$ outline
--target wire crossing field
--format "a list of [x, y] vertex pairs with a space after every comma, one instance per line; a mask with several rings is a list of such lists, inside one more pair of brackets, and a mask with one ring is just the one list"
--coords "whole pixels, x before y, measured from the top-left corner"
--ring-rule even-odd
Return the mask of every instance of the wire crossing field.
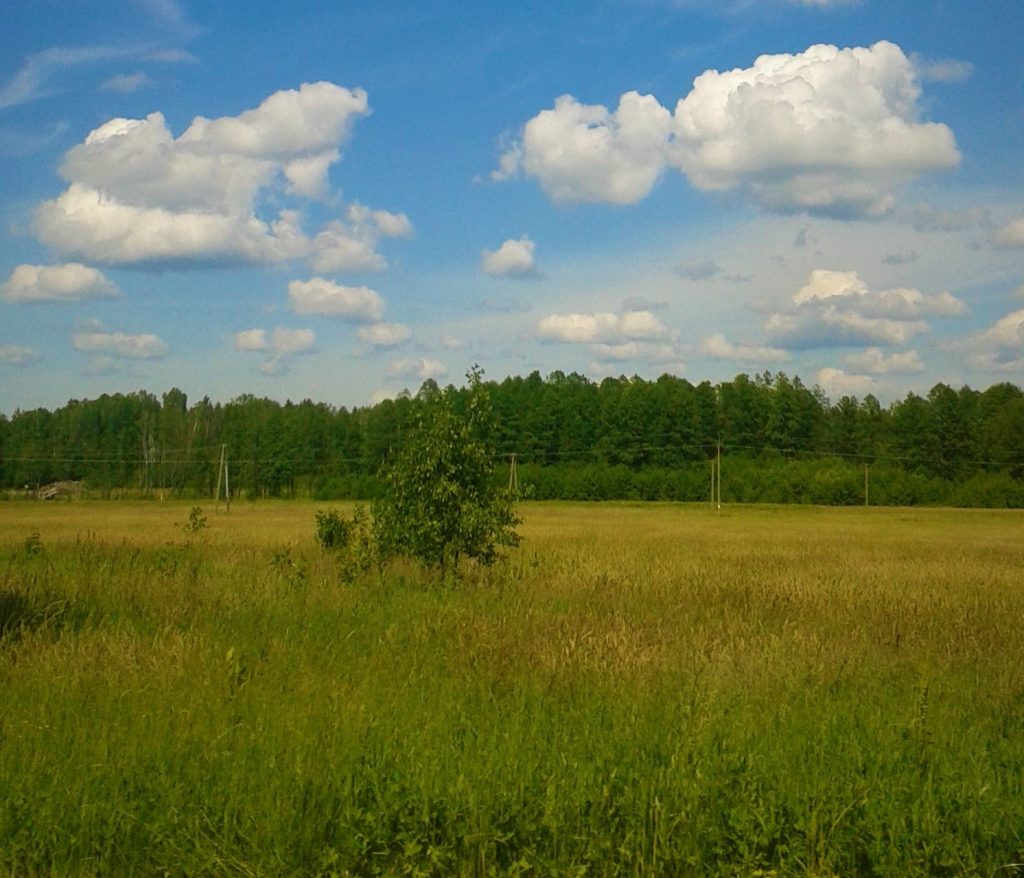
[[1024, 755], [1024, 515], [1018, 512], [727, 507], [721, 516], [698, 506], [527, 505], [522, 544], [505, 565], [443, 588], [410, 566], [349, 584], [313, 541], [314, 504], [236, 504], [228, 516], [205, 509], [208, 527], [189, 529], [189, 504], [24, 503], [0, 505], [0, 873], [14, 875], [968, 875], [1003, 876], [1024, 873]]

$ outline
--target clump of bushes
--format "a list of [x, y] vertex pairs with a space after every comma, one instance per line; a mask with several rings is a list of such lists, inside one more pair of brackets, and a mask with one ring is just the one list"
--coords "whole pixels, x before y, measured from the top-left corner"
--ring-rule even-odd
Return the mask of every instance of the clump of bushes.
[[350, 517], [335, 509], [318, 510], [315, 515], [315, 531], [316, 541], [323, 550], [336, 556], [339, 560], [342, 577], [349, 582], [368, 572], [374, 567], [377, 559], [376, 543], [373, 537], [371, 520], [364, 506], [358, 503]]

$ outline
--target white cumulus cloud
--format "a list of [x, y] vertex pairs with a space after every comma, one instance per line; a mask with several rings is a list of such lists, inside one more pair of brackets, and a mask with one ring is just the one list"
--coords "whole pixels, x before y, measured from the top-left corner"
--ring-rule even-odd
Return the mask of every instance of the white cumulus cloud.
[[982, 370], [1003, 373], [1024, 373], [1024, 308], [1007, 314], [987, 329], [976, 333], [957, 347], [966, 352], [973, 365]]
[[412, 225], [406, 214], [370, 209], [358, 204], [352, 204], [347, 211], [347, 221], [336, 220], [329, 223], [313, 240], [312, 268], [317, 272], [351, 274], [380, 271], [387, 267], [386, 259], [376, 251], [378, 241], [382, 238], [406, 237], [412, 234]]
[[410, 340], [412, 336], [411, 328], [402, 324], [382, 322], [359, 327], [356, 334], [359, 340], [374, 347], [390, 348], [399, 346]]
[[764, 346], [737, 344], [730, 342], [722, 333], [715, 333], [702, 338], [698, 346], [699, 353], [711, 358], [753, 364], [762, 364], [781, 363], [786, 361], [791, 357], [786, 350]]
[[846, 356], [844, 362], [847, 367], [858, 372], [876, 375], [896, 374], [901, 375], [916, 373], [923, 371], [925, 367], [917, 351], [911, 350], [904, 352], [897, 352], [887, 355], [878, 347], [873, 347]]
[[288, 286], [288, 294], [292, 309], [298, 314], [332, 316], [359, 322], [377, 323], [383, 317], [384, 303], [380, 295], [372, 289], [364, 286], [353, 287], [340, 285], [335, 282], [319, 277], [315, 277], [308, 281], [292, 280]]
[[656, 315], [649, 311], [628, 311], [620, 314], [610, 312], [554, 314], [542, 318], [537, 325], [537, 333], [542, 340], [567, 343], [618, 343], [631, 340], [656, 340], [669, 336], [668, 330]]
[[993, 237], [994, 242], [997, 246], [1009, 248], [1014, 247], [1024, 247], [1024, 216], [1006, 224], [996, 231]]
[[60, 265], [46, 266], [24, 264], [16, 266], [7, 281], [0, 287], [0, 298], [11, 303], [28, 302], [68, 302], [100, 297], [113, 297], [118, 295], [117, 287], [99, 270], [79, 263], [69, 263]]
[[234, 339], [236, 350], [262, 352], [270, 355], [262, 361], [259, 367], [260, 371], [268, 375], [279, 375], [287, 372], [295, 356], [312, 352], [315, 348], [315, 333], [308, 329], [290, 329], [277, 327], [268, 335], [263, 328], [254, 328], [236, 333]]
[[69, 187], [56, 198], [42, 203], [36, 210], [33, 229], [41, 240], [58, 251], [105, 264], [181, 261], [264, 263], [309, 257], [320, 251], [301, 230], [297, 211], [279, 206], [284, 197], [327, 200], [330, 193], [328, 174], [356, 117], [369, 113], [366, 93], [324, 81], [274, 93], [253, 110], [213, 120], [198, 116], [180, 136], [174, 137], [161, 113], [155, 112], [143, 119], [114, 118], [97, 128], [65, 155], [60, 170]]
[[440, 361], [419, 357], [401, 359], [391, 362], [387, 369], [387, 374], [392, 377], [401, 379], [425, 381], [429, 379], [439, 379], [445, 377], [448, 372], [447, 366]]
[[841, 369], [827, 367], [818, 371], [815, 382], [823, 389], [830, 398], [834, 399], [845, 396], [861, 397], [877, 392], [878, 388], [877, 380], [868, 375], [850, 374]]
[[635, 203], [648, 195], [665, 167], [667, 146], [672, 126], [671, 113], [652, 96], [632, 91], [622, 95], [617, 110], [611, 112], [604, 106], [583, 104], [570, 95], [559, 96], [552, 109], [542, 111], [524, 126], [520, 141], [512, 144], [501, 158], [499, 178], [507, 178], [517, 169], [537, 180], [548, 195], [557, 202], [607, 202], [621, 204]]
[[535, 276], [537, 272], [534, 253], [536, 244], [527, 236], [517, 239], [505, 240], [497, 250], [483, 250], [481, 256], [481, 266], [486, 273], [494, 276], [527, 277]]
[[603, 106], [583, 104], [567, 94], [525, 124], [519, 137], [504, 153], [494, 179], [506, 179], [518, 172], [537, 180], [552, 200], [563, 202], [598, 201], [625, 204], [642, 200], [669, 167], [682, 171], [696, 188], [707, 191], [739, 191], [771, 211], [801, 211], [842, 217], [883, 215], [893, 208], [895, 188], [921, 174], [956, 167], [960, 158], [953, 133], [945, 124], [920, 121], [920, 84], [914, 64], [895, 43], [881, 41], [869, 47], [842, 48], [816, 44], [800, 54], [761, 55], [750, 68], [703, 72], [671, 113], [652, 96], [626, 92], [614, 113]]
[[792, 295], [793, 308], [786, 312], [771, 314], [764, 327], [770, 339], [791, 348], [805, 349], [824, 347], [871, 345], [893, 346], [905, 343], [928, 329], [927, 317], [936, 316], [950, 317], [966, 314], [966, 305], [948, 292], [928, 296], [915, 289], [899, 288], [876, 292], [869, 289], [857, 272], [817, 269], [811, 272], [807, 284]]
[[82, 352], [117, 359], [144, 360], [159, 359], [165, 356], [169, 350], [167, 344], [157, 336], [149, 333], [141, 334], [129, 334], [122, 332], [110, 331], [95, 323], [74, 332], [72, 339], [73, 347]]
[[24, 366], [38, 357], [38, 352], [33, 349], [24, 346], [12, 344], [0, 344], [0, 365]]

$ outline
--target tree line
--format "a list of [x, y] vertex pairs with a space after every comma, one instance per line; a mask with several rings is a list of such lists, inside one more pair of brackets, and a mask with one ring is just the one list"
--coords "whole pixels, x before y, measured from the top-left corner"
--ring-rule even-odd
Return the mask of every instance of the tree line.
[[[731, 381], [694, 383], [668, 374], [654, 380], [620, 377], [594, 382], [583, 375], [557, 372], [486, 382], [495, 415], [491, 449], [498, 463], [495, 478], [510, 479], [514, 459], [517, 482], [539, 499], [656, 499], [693, 501], [710, 499], [712, 463], [720, 457], [723, 501], [1024, 506], [1024, 391], [1008, 382], [981, 391], [938, 383], [924, 397], [913, 392], [885, 407], [872, 395], [830, 401], [821, 390], [783, 373], [735, 376]], [[129, 491], [149, 495], [213, 496], [223, 446], [235, 495], [366, 499], [378, 493], [380, 467], [400, 451], [417, 414], [441, 389], [429, 380], [415, 394], [405, 393], [372, 406], [349, 409], [310, 400], [281, 403], [247, 394], [221, 404], [204, 398], [190, 405], [185, 394], [174, 387], [159, 398], [145, 391], [72, 401], [52, 411], [43, 408], [0, 415], [0, 489], [22, 492], [60, 481], [78, 481], [98, 495]], [[467, 389], [449, 388], [456, 406], [469, 400]]]

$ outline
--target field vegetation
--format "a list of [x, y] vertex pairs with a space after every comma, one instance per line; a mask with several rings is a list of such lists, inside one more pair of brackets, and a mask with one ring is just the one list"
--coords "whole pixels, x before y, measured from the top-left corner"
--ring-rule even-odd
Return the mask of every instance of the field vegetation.
[[525, 504], [520, 546], [492, 568], [468, 568], [457, 583], [403, 560], [353, 576], [314, 540], [315, 503], [235, 502], [229, 515], [186, 502], [5, 503], [0, 513], [0, 875], [691, 875], [695, 876], [978, 875], [1000, 878], [1024, 873], [1024, 514], [1017, 511], [726, 506], [719, 515], [706, 505]]

